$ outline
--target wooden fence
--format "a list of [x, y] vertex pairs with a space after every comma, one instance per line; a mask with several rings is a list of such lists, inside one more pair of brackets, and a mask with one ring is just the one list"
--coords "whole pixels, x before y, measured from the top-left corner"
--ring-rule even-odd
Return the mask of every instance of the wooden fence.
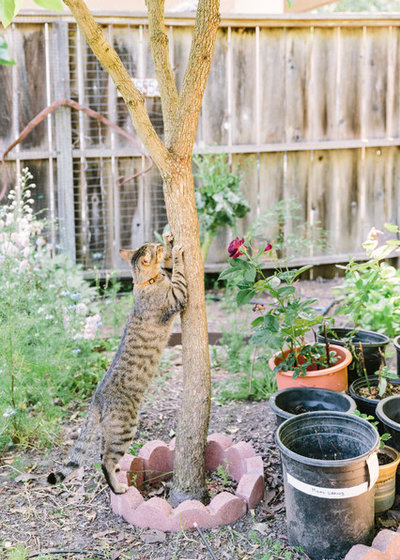
[[[245, 232], [258, 216], [278, 201], [296, 199], [301, 205], [301, 219], [311, 224], [320, 223], [328, 232], [329, 250], [320, 255], [312, 245], [298, 258], [322, 263], [342, 261], [361, 252], [361, 244], [371, 226], [381, 227], [387, 221], [399, 223], [400, 169], [400, 17], [375, 14], [371, 16], [282, 16], [265, 19], [222, 18], [197, 134], [196, 151], [228, 152], [234, 170], [245, 161], [242, 187], [250, 202], [251, 212], [241, 221], [239, 233]], [[39, 126], [6, 158], [12, 177], [24, 166], [30, 167], [37, 184], [37, 208], [49, 208], [49, 215], [59, 219], [59, 233], [52, 231], [50, 236], [88, 269], [95, 266], [102, 270], [122, 267], [117, 251], [120, 246], [133, 246], [153, 237], [153, 231], [161, 231], [166, 221], [160, 176], [154, 169], [120, 186], [120, 177], [128, 177], [147, 165], [141, 151], [110, 129], [68, 108], [60, 109]], [[134, 135], [126, 108], [112, 83], [95, 59], [70, 16], [25, 14], [19, 16], [5, 34], [18, 66], [0, 68], [0, 151], [4, 150], [35, 115], [51, 102], [66, 96], [101, 113]], [[137, 84], [146, 92], [146, 102], [152, 120], [161, 135], [163, 130], [161, 110], [148, 43], [146, 18], [138, 15], [103, 15], [97, 17]], [[193, 20], [187, 16], [167, 18], [171, 57], [178, 85], [182, 79], [189, 50]], [[223, 232], [212, 246], [206, 269], [217, 271], [225, 260], [230, 232]], [[292, 229], [290, 215], [283, 228], [288, 236]]]

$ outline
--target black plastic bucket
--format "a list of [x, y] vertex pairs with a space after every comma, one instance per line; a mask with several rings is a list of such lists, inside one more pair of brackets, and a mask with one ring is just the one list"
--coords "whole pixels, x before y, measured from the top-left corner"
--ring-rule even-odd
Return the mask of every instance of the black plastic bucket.
[[306, 387], [294, 387], [284, 389], [277, 392], [272, 395], [269, 400], [269, 405], [276, 417], [276, 421], [278, 426], [287, 419], [301, 413], [316, 411], [330, 411], [353, 412], [356, 408], [356, 404], [352, 398], [343, 393], [326, 389]]
[[380, 400], [376, 409], [376, 414], [380, 421], [383, 425], [386, 432], [390, 433], [391, 438], [388, 442], [391, 446], [400, 452], [400, 395], [396, 395]]
[[[359, 362], [359, 343], [361, 342], [367, 374], [372, 375], [378, 371], [381, 363], [381, 351], [384, 355], [386, 345], [391, 341], [386, 335], [368, 330], [332, 327], [328, 329], [328, 340], [330, 344], [336, 344], [347, 347], [353, 353], [353, 361], [348, 370], [349, 378], [349, 384], [358, 377], [357, 372], [357, 365]], [[354, 350], [348, 347], [344, 339], [352, 333], [351, 342], [354, 347]], [[317, 342], [322, 343], [326, 340], [321, 330], [316, 336]], [[329, 337], [329, 333], [334, 333], [333, 338]]]
[[368, 422], [354, 415], [341, 412], [309, 412], [290, 418], [281, 424], [277, 431], [277, 441], [281, 454], [283, 468], [286, 510], [289, 544], [293, 546], [301, 546], [312, 560], [321, 560], [325, 558], [342, 559], [353, 545], [360, 543], [370, 545], [374, 535], [374, 487], [379, 469], [377, 454], [379, 446], [379, 435], [376, 429]]
[[400, 336], [397, 336], [393, 341], [396, 351], [397, 365], [397, 374], [400, 378]]

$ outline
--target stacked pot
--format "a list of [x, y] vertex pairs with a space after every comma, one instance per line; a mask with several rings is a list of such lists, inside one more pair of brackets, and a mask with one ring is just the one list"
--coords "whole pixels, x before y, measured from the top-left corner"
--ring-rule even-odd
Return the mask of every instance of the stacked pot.
[[[359, 330], [353, 334], [351, 353], [344, 347], [345, 342], [339, 339], [348, 333], [343, 329], [334, 329], [336, 337], [328, 342], [346, 351], [340, 362], [345, 362], [345, 374], [340, 373], [340, 379], [332, 382], [335, 372], [327, 372], [327, 379], [319, 372], [307, 372], [306, 376], [293, 379], [287, 372], [277, 378], [279, 391], [270, 398], [269, 404], [276, 416], [277, 427], [276, 440], [281, 454], [284, 482], [289, 544], [293, 546], [302, 546], [307, 555], [313, 560], [343, 558], [352, 546], [359, 543], [370, 544], [374, 534], [374, 514], [392, 507], [395, 495], [395, 473], [400, 460], [400, 396], [389, 397], [375, 403], [361, 403], [356, 392], [358, 385], [362, 384], [363, 378], [355, 378], [356, 368], [348, 369], [354, 354], [357, 361], [360, 341], [368, 375], [372, 375], [378, 370], [389, 339], [382, 334]], [[381, 451], [379, 433], [369, 421], [353, 414], [357, 407], [362, 412], [378, 417], [380, 431], [391, 434], [390, 446]], [[379, 466], [378, 458], [383, 452], [388, 457], [387, 464]], [[274, 356], [269, 363], [272, 370], [279, 364], [279, 356]], [[345, 394], [350, 374], [350, 396]], [[400, 364], [400, 347], [399, 343], [398, 363]], [[369, 406], [368, 411], [363, 405]]]

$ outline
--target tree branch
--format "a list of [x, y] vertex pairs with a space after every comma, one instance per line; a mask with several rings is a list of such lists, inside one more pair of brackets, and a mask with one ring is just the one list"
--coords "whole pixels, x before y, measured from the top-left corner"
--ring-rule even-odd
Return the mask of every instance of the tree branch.
[[186, 158], [191, 157], [202, 101], [210, 69], [216, 37], [220, 20], [219, 10], [220, 0], [199, 0], [190, 53], [178, 101], [178, 108], [170, 143], [168, 147], [176, 156]]
[[158, 136], [150, 120], [144, 104], [144, 97], [134, 85], [132, 80], [116, 52], [107, 40], [101, 27], [95, 21], [83, 0], [63, 0], [72, 13], [94, 54], [109, 74], [120, 92], [126, 104], [136, 131], [161, 173], [163, 177], [170, 174], [169, 168], [170, 154]]
[[172, 131], [173, 125], [176, 115], [178, 103], [178, 94], [169, 56], [169, 42], [164, 23], [164, 18], [165, 0], [146, 0], [146, 4], [148, 9], [148, 17], [150, 37], [150, 47], [161, 96], [162, 110], [164, 121], [164, 131], [165, 145], [168, 146]]

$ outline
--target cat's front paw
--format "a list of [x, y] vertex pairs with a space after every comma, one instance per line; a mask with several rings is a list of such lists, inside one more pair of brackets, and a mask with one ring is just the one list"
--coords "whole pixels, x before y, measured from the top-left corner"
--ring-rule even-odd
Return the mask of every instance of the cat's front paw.
[[175, 259], [182, 259], [183, 257], [183, 247], [180, 245], [174, 245], [173, 249], [172, 250], [172, 257]]
[[168, 246], [172, 248], [174, 240], [174, 237], [172, 233], [170, 232], [165, 232], [163, 235], [163, 239], [165, 247], [167, 248]]

